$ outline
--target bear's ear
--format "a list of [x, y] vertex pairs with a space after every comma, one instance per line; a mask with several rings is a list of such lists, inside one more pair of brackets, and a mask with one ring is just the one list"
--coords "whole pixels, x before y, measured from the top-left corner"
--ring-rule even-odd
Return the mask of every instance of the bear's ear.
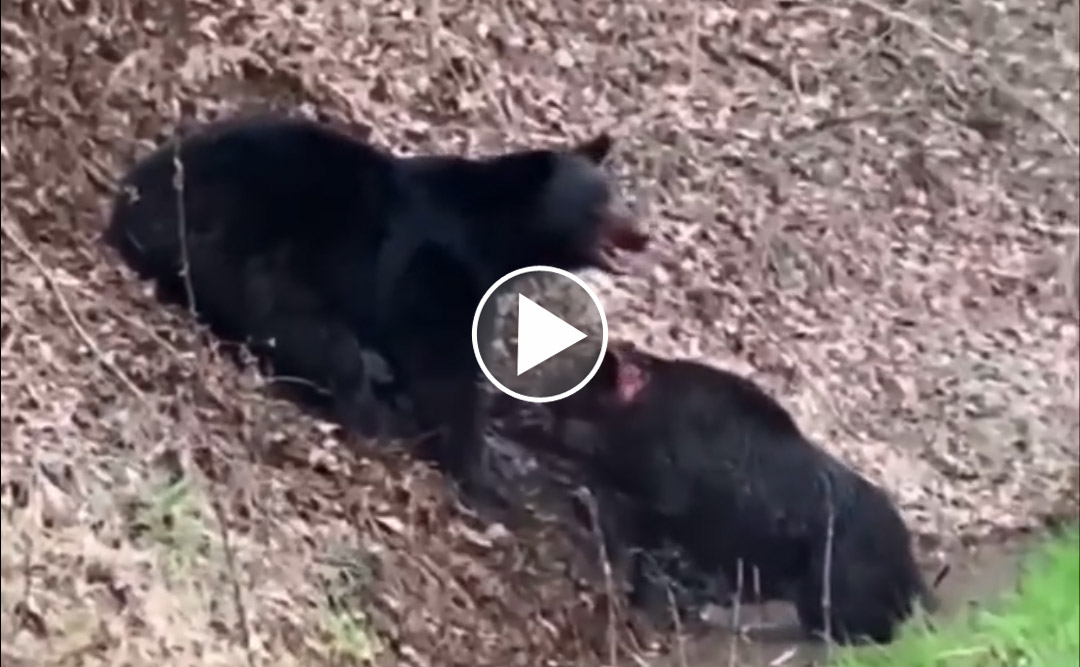
[[607, 132], [599, 134], [577, 145], [571, 151], [584, 157], [593, 163], [599, 165], [606, 159], [612, 148], [614, 143], [613, 139]]

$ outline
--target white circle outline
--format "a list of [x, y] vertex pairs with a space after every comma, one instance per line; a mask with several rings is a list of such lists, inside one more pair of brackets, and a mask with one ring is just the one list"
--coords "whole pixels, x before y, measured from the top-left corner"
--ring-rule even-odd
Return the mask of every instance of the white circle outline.
[[[608, 344], [608, 325], [606, 314], [597, 294], [584, 280], [570, 272], [557, 267], [541, 265], [535, 265], [514, 270], [506, 274], [489, 287], [481, 299], [474, 313], [471, 336], [474, 355], [484, 375], [494, 386], [507, 395], [525, 402], [540, 404], [561, 400], [570, 396], [581, 390], [598, 372], [604, 360]], [[586, 377], [575, 386], [557, 395], [538, 397], [530, 397], [510, 389], [497, 380], [485, 364], [480, 353], [478, 341], [478, 327], [481, 312], [489, 299], [498, 288], [510, 280], [521, 275], [536, 272], [553, 273], [569, 279], [585, 290], [599, 312], [602, 330], [600, 352], [593, 367]]]

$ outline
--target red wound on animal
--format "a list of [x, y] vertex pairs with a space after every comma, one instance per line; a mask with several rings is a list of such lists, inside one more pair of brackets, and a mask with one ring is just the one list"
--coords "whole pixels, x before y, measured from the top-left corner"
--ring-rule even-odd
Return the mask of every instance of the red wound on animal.
[[638, 365], [615, 356], [613, 356], [617, 364], [616, 372], [615, 391], [620, 403], [630, 403], [634, 401], [645, 387], [647, 383], [647, 372]]

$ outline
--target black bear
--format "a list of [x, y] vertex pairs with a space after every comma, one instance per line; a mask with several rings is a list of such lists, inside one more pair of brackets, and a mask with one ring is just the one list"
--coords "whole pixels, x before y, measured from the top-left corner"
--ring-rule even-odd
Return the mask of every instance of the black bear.
[[442, 434], [428, 440], [424, 452], [468, 487], [482, 478], [482, 422], [476, 363], [471, 347], [471, 320], [480, 297], [495, 280], [511, 270], [541, 263], [573, 271], [591, 266], [613, 271], [618, 250], [641, 251], [649, 239], [630, 222], [600, 168], [613, 143], [606, 133], [572, 148], [520, 151], [479, 159], [438, 155], [398, 157], [321, 123], [282, 116], [258, 116], [216, 122], [160, 148], [136, 164], [123, 178], [105, 238], [143, 278], [155, 280], [161, 299], [187, 305], [222, 338], [245, 342], [272, 367], [274, 375], [322, 388], [338, 418], [356, 429], [371, 429], [372, 359], [384, 359], [398, 389], [412, 400], [419, 429]]
[[[632, 546], [631, 601], [655, 612], [667, 608], [666, 595], [651, 571], [648, 555], [672, 543], [682, 549], [698, 572], [715, 573], [720, 585], [713, 589], [740, 593], [743, 600], [753, 599], [750, 582], [756, 581], [756, 600], [786, 599], [794, 602], [804, 631], [842, 643], [890, 642], [898, 625], [912, 614], [917, 600], [930, 610], [935, 604], [917, 566], [908, 529], [887, 493], [808, 440], [785, 409], [750, 380], [689, 360], [665, 360], [625, 344], [612, 344], [598, 375], [579, 394], [552, 404], [557, 436], [569, 455], [582, 461], [602, 504], [619, 516], [605, 522], [606, 540]], [[604, 503], [612, 494], [620, 500]]]

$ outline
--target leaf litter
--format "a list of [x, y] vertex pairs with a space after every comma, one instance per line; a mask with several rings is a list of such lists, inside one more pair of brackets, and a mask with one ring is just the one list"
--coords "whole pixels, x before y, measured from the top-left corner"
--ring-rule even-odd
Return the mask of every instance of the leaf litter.
[[184, 123], [273, 106], [319, 117], [398, 151], [482, 152], [567, 141], [604, 129], [616, 134], [619, 181], [658, 241], [647, 264], [628, 276], [586, 276], [604, 297], [613, 334], [661, 354], [693, 356], [748, 374], [777, 394], [813, 438], [892, 490], [927, 549], [1031, 529], [1077, 512], [1080, 428], [1078, 207], [1080, 114], [1078, 17], [1076, 3], [870, 0], [717, 2], [682, 6], [650, 0], [598, 3], [366, 0], [57, 2], [11, 1], [0, 9], [2, 282], [2, 652], [12, 665], [560, 665], [644, 659], [607, 587], [589, 576], [558, 521], [545, 516], [520, 529], [491, 528], [453, 503], [437, 476], [393, 447], [346, 449], [336, 432], [267, 395], [255, 372], [238, 373], [181, 314], [163, 310], [96, 242], [116, 179], [129, 162]]

